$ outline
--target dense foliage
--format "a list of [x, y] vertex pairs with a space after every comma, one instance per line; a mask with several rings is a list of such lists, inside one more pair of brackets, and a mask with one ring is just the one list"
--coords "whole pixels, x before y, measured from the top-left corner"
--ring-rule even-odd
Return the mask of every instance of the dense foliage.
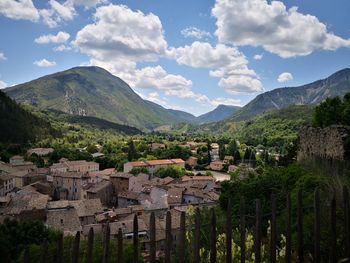
[[338, 97], [331, 98], [327, 98], [326, 100], [316, 107], [313, 113], [313, 125], [320, 127], [325, 127], [336, 124], [339, 125], [350, 125], [350, 93], [347, 93], [342, 100]]
[[29, 142], [34, 142], [38, 140], [54, 134], [54, 131], [51, 126], [50, 123], [38, 117], [27, 111], [15, 102], [10, 99], [6, 94], [0, 91], [0, 142], [5, 143], [16, 143], [25, 144]]

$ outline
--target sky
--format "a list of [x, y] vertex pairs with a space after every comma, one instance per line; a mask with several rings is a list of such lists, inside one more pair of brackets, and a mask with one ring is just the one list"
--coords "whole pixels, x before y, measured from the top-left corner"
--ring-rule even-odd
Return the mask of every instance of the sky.
[[324, 78], [337, 71], [350, 66], [350, 1], [346, 0], [319, 1], [303, 0], [270, 1], [262, 0], [133, 0], [126, 1], [104, 0], [0, 0], [0, 89], [32, 80], [48, 74], [78, 66], [100, 66], [127, 82], [142, 98], [150, 100], [167, 108], [183, 110], [197, 115], [210, 111], [220, 104], [243, 106], [259, 94], [276, 88], [302, 85]]

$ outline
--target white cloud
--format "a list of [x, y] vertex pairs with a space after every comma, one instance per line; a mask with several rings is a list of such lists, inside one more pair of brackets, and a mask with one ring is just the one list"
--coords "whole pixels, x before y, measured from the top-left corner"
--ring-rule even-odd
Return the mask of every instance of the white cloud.
[[181, 33], [184, 37], [188, 38], [191, 37], [199, 39], [206, 38], [212, 37], [211, 36], [210, 32], [209, 32], [202, 30], [199, 29], [195, 27], [188, 27], [182, 30], [181, 29]]
[[51, 34], [47, 35], [43, 35], [35, 39], [34, 42], [38, 43], [39, 44], [58, 43], [64, 43], [70, 38], [70, 34], [66, 32], [61, 31], [54, 35]]
[[238, 99], [229, 98], [225, 98], [219, 97], [220, 98], [216, 98], [212, 100], [211, 101], [211, 105], [215, 106], [224, 105], [241, 106], [241, 101]]
[[78, 6], [82, 6], [86, 8], [90, 8], [95, 6], [99, 4], [103, 4], [108, 3], [108, 0], [67, 0], [73, 3], [74, 5]]
[[220, 79], [219, 84], [219, 86], [223, 88], [228, 92], [232, 94], [243, 93], [254, 93], [263, 91], [263, 86], [259, 79], [253, 78], [249, 76], [243, 75], [236, 75], [232, 76], [227, 77], [229, 78], [224, 78]]
[[35, 7], [32, 1], [33, 0], [20, 0], [16, 1], [12, 0], [1, 0], [0, 3], [0, 14], [6, 17], [19, 20], [19, 19], [28, 20], [35, 22], [39, 20], [40, 16], [38, 11]]
[[262, 46], [265, 50], [278, 55], [284, 58], [307, 55], [318, 49], [329, 50], [335, 50], [341, 47], [350, 47], [350, 40], [341, 38], [328, 31], [326, 25], [319, 21], [317, 17], [308, 14], [306, 15], [299, 12], [296, 6], [289, 9], [280, 1], [254, 0], [216, 0], [215, 6], [212, 10], [212, 15], [217, 19], [216, 23], [217, 29], [215, 33], [221, 43], [240, 45]]
[[288, 81], [293, 80], [293, 75], [291, 73], [287, 72], [282, 72], [284, 73], [281, 73], [278, 77], [277, 81], [281, 83], [283, 82], [287, 82]]
[[7, 60], [7, 57], [3, 54], [5, 53], [0, 52], [0, 61], [3, 60]]
[[69, 46], [62, 44], [60, 45], [55, 47], [52, 49], [56, 52], [70, 51], [72, 48]]
[[165, 53], [167, 46], [163, 33], [162, 25], [160, 19], [155, 15], [151, 13], [146, 15], [140, 11], [133, 11], [126, 6], [109, 4], [111, 5], [98, 7], [94, 16], [94, 23], [86, 26], [78, 32], [74, 43], [79, 48], [81, 52], [86, 54], [95, 59], [102, 61], [114, 59], [126, 59], [132, 61], [154, 61], [161, 55]]
[[5, 84], [5, 82], [0, 80], [0, 89], [3, 89], [7, 87], [8, 86], [6, 82]]
[[261, 60], [263, 58], [263, 54], [256, 54], [256, 56], [255, 54], [253, 58], [256, 60]]
[[159, 92], [152, 92], [147, 94], [149, 95], [145, 95], [139, 92], [136, 92], [142, 99], [150, 101], [162, 106], [166, 108], [169, 107], [168, 104], [167, 99], [165, 98], [159, 97], [161, 96], [157, 93]]
[[61, 3], [55, 0], [50, 0], [49, 3], [49, 8], [39, 10], [40, 15], [44, 23], [50, 27], [50, 28], [54, 28], [58, 26], [61, 22], [65, 21], [69, 21], [73, 20], [73, 19], [76, 14], [73, 1], [69, 0], [66, 1], [61, 4]]
[[[176, 60], [181, 65], [186, 65], [197, 68], [206, 68], [210, 69], [209, 76], [221, 78], [219, 82], [219, 86], [222, 87], [230, 93], [253, 93], [262, 91], [263, 87], [254, 70], [248, 69], [248, 61], [244, 55], [235, 47], [229, 47], [220, 43], [214, 47], [208, 43], [195, 41], [189, 46], [187, 45], [183, 47], [175, 48], [171, 48], [168, 52], [168, 56]], [[243, 85], [245, 82], [248, 86], [244, 89]], [[252, 87], [251, 84], [255, 84]]]
[[40, 67], [48, 67], [55, 66], [56, 64], [56, 62], [55, 61], [51, 61], [44, 59], [41, 60], [35, 61], [34, 60], [33, 64]]

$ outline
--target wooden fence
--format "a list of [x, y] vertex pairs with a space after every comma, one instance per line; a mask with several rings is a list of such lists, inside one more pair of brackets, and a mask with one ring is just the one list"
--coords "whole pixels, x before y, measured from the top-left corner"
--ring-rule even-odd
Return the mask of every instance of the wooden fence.
[[[343, 255], [337, 255], [337, 225], [336, 206], [336, 200], [335, 193], [332, 199], [329, 211], [328, 210], [330, 226], [327, 226], [326, 231], [330, 238], [329, 259], [327, 262], [350, 262], [350, 217], [349, 192], [347, 187], [343, 187], [343, 200], [340, 206], [343, 210], [345, 220], [341, 220], [344, 239], [342, 243], [344, 244]], [[297, 230], [296, 245], [294, 249], [292, 247], [292, 207], [290, 194], [286, 197], [286, 214], [285, 229], [284, 233], [279, 233], [285, 235], [285, 255], [284, 262], [288, 263], [295, 260], [298, 262], [305, 262], [304, 240], [303, 229], [303, 206], [302, 191], [299, 191], [297, 196], [296, 211], [296, 218]], [[322, 262], [320, 245], [321, 241], [321, 224], [320, 191], [316, 188], [314, 196], [314, 204], [312, 208], [314, 213], [313, 248], [312, 262]], [[277, 237], [276, 206], [276, 198], [272, 194], [271, 201], [270, 226], [268, 252], [268, 261], [272, 263], [277, 263]], [[103, 238], [103, 256], [100, 262], [106, 263], [111, 249], [117, 249], [117, 257], [114, 262], [120, 263], [124, 263], [123, 236], [120, 228], [117, 235], [117, 248], [110, 248], [110, 228], [107, 224]], [[254, 246], [255, 262], [262, 262], [261, 243], [262, 245], [262, 209], [260, 200], [256, 200], [255, 222], [254, 233]], [[239, 226], [239, 237], [235, 237], [240, 241], [240, 262], [246, 262], [246, 225], [245, 202], [243, 198], [240, 203], [239, 215], [237, 215]], [[200, 253], [201, 223], [200, 209], [196, 207], [194, 218], [193, 239], [191, 261], [195, 263], [201, 262]], [[209, 238], [210, 262], [213, 263], [217, 262], [217, 218], [214, 209], [211, 209]], [[233, 256], [231, 251], [233, 231], [232, 220], [233, 216], [230, 203], [227, 210], [225, 230], [226, 238], [225, 251], [225, 262], [229, 263], [233, 263]], [[186, 258], [186, 236], [185, 213], [182, 211], [180, 219], [180, 234], [177, 241], [177, 262], [181, 263], [188, 262]], [[156, 227], [155, 215], [152, 211], [150, 218], [148, 262], [156, 262]], [[171, 225], [171, 215], [169, 210], [166, 215], [166, 228], [164, 258], [164, 262], [169, 263], [174, 252], [172, 244]], [[138, 263], [140, 255], [140, 242], [138, 234], [138, 218], [136, 214], [134, 217], [132, 246], [133, 250], [132, 259], [134, 263]], [[71, 263], [77, 263], [81, 261], [80, 246], [80, 233], [77, 231], [73, 244], [71, 252]], [[92, 227], [88, 233], [87, 247], [84, 260], [89, 263], [93, 263], [93, 255], [94, 233]], [[62, 263], [63, 236], [61, 235], [57, 243], [57, 254], [56, 263]], [[45, 243], [42, 250], [42, 262], [46, 262], [47, 252], [47, 244]], [[29, 262], [29, 251], [26, 250], [24, 256], [24, 262]]]

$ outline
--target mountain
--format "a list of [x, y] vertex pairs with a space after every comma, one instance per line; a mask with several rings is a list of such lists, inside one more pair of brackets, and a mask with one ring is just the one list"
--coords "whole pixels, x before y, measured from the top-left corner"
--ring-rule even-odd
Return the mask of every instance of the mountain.
[[199, 116], [196, 119], [197, 122], [201, 124], [215, 122], [225, 119], [229, 117], [241, 108], [242, 107], [235, 106], [223, 105], [219, 105], [218, 107], [213, 110], [209, 112]]
[[293, 105], [314, 105], [318, 104], [327, 98], [330, 97], [340, 96], [341, 97], [345, 95], [345, 93], [350, 92], [350, 68], [341, 70], [324, 79], [316, 81], [312, 83], [296, 87], [291, 87], [279, 88], [259, 95], [253, 100], [243, 107], [233, 115], [231, 119], [236, 121], [248, 119], [259, 114], [275, 109], [281, 109]]
[[36, 106], [40, 109], [51, 110], [56, 110], [74, 115], [95, 117], [112, 122], [136, 127], [144, 130], [151, 129], [161, 125], [186, 121], [180, 117], [181, 114], [176, 114], [152, 102], [144, 100], [133, 91], [127, 83], [103, 69], [98, 67], [78, 67], [42, 77], [32, 81], [5, 89], [6, 94], [18, 102], [31, 104]]
[[9, 98], [6, 94], [1, 91], [0, 92], [0, 143], [22, 143], [33, 142], [37, 140], [54, 134], [55, 130], [51, 127], [50, 123], [43, 119], [38, 117], [27, 111], [15, 102]]

